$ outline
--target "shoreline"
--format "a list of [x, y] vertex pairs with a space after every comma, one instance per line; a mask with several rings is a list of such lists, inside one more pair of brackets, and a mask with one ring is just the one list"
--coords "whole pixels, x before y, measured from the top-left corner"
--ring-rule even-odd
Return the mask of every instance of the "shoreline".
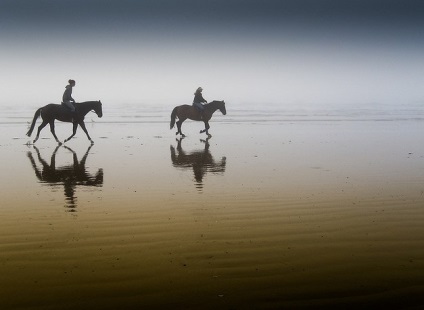
[[[334, 105], [287, 105], [279, 106], [275, 105], [265, 106], [261, 104], [244, 106], [239, 104], [235, 105], [227, 104], [228, 112], [226, 116], [221, 115], [219, 111], [215, 113], [210, 122], [224, 123], [267, 122], [288, 122], [315, 121], [319, 122], [350, 121], [424, 121], [424, 110], [421, 105], [413, 104], [398, 106], [372, 104], [368, 105], [362, 104], [357, 106], [347, 105], [336, 106]], [[160, 105], [156, 106], [150, 105], [110, 105], [104, 104], [105, 115], [102, 119], [98, 119], [95, 115], [88, 114], [86, 118], [86, 122], [111, 123], [168, 123], [173, 106], [168, 106]], [[22, 108], [18, 109], [14, 106], [4, 107], [4, 112], [0, 118], [0, 124], [26, 124], [32, 120], [36, 107], [32, 108]]]

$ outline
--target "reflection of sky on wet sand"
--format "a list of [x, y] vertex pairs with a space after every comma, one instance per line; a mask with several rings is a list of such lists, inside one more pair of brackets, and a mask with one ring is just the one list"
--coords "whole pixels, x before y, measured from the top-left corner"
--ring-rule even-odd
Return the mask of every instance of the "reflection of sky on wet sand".
[[[76, 153], [79, 163], [89, 148], [85, 169], [92, 177], [102, 167], [104, 174], [102, 187], [76, 186], [77, 213], [72, 216], [63, 209], [65, 202], [63, 186], [53, 187], [40, 184], [27, 155], [30, 151], [36, 161], [35, 148], [26, 145], [25, 124], [2, 125], [0, 155], [7, 178], [2, 178], [2, 223], [0, 233], [1, 308], [42, 304], [85, 307], [94, 304], [103, 308], [130, 307], [135, 305], [172, 307], [178, 305], [200, 308], [263, 306], [263, 299], [272, 300], [271, 306], [279, 308], [306, 305], [364, 306], [368, 303], [404, 305], [399, 303], [399, 295], [410, 305], [418, 305], [421, 295], [410, 289], [423, 281], [422, 263], [415, 258], [422, 255], [423, 186], [424, 146], [416, 141], [422, 121], [315, 121], [226, 122], [220, 117], [212, 125], [208, 149], [199, 132], [200, 123], [186, 122], [186, 138], [180, 142], [185, 155], [205, 151], [217, 164], [225, 157], [225, 170], [216, 174], [209, 170], [203, 175], [200, 193], [190, 159], [183, 166], [175, 166], [171, 152], [174, 147], [177, 156], [178, 142], [168, 123], [91, 123], [88, 128], [95, 143], [92, 148], [81, 131], [67, 146]], [[36, 145], [43, 159], [49, 161], [57, 146], [47, 131]], [[73, 153], [61, 146], [56, 155], [56, 167], [72, 165]], [[58, 136], [66, 137], [71, 127], [58, 124]], [[18, 286], [20, 295], [13, 293]]]
[[[291, 196], [296, 196], [298, 192], [322, 190], [324, 196], [330, 193], [334, 194], [334, 188], [343, 189], [344, 184], [350, 184], [356, 188], [366, 191], [374, 186], [380, 186], [377, 182], [381, 179], [392, 180], [386, 185], [395, 187], [417, 173], [413, 163], [421, 156], [415, 144], [417, 121], [391, 121], [375, 122], [371, 121], [319, 122], [250, 123], [228, 124], [220, 120], [211, 123], [213, 137], [208, 141], [209, 145], [205, 154], [212, 157], [217, 165], [226, 157], [225, 172], [215, 179], [212, 168], [210, 178], [206, 172], [207, 183], [204, 183], [203, 193], [219, 191], [220, 184], [231, 184], [231, 190], [242, 190], [256, 187], [262, 191], [279, 191]], [[95, 174], [96, 169], [102, 168], [107, 176], [104, 181], [105, 195], [112, 191], [148, 192], [152, 198], [162, 195], [162, 191], [183, 192], [194, 190], [193, 182], [197, 182], [195, 172], [184, 173], [170, 157], [170, 147], [178, 154], [178, 143], [175, 139], [174, 130], [169, 131], [165, 123], [127, 123], [109, 124], [93, 123], [88, 126], [96, 143], [89, 153], [90, 162], [94, 165], [90, 173]], [[181, 142], [183, 153], [191, 154], [204, 149], [206, 145], [198, 131], [202, 127], [200, 123], [189, 122], [185, 124], [188, 137]], [[48, 161], [56, 146], [47, 130], [37, 145], [44, 158]], [[15, 145], [26, 141], [24, 137], [7, 142], [1, 146], [5, 149], [2, 155], [5, 161], [15, 162]], [[76, 140], [68, 145], [82, 158], [89, 145], [82, 131], [78, 131]], [[65, 137], [71, 129], [69, 124], [58, 125], [58, 136]], [[29, 174], [24, 170], [25, 164], [14, 168], [14, 175]], [[186, 168], [193, 169], [193, 163], [186, 162]], [[59, 157], [65, 157], [65, 148]], [[19, 128], [14, 125], [6, 125], [12, 128]], [[397, 143], [402, 143], [402, 147], [397, 147]], [[386, 134], [395, 129], [394, 133]], [[398, 136], [403, 138], [398, 142]], [[65, 166], [66, 161], [60, 163]]]

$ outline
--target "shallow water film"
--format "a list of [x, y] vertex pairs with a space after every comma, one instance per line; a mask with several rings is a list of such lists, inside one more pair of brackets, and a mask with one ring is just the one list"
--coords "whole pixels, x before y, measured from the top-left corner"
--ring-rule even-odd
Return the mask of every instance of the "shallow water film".
[[[151, 308], [186, 309], [261, 309], [391, 307], [416, 307], [424, 305], [424, 149], [421, 116], [393, 116], [317, 115], [311, 118], [301, 114], [264, 116], [256, 111], [229, 111], [227, 116], [217, 115], [211, 122], [211, 139], [199, 133], [202, 124], [188, 121], [182, 126], [187, 137], [182, 139], [169, 130], [168, 120], [152, 115], [130, 121], [112, 118], [87, 120], [87, 128], [96, 144], [92, 146], [80, 129], [73, 140], [59, 147], [46, 127], [35, 145], [25, 136], [26, 124], [19, 119], [1, 123], [0, 155], [2, 164], [0, 246], [0, 309], [147, 309]], [[63, 140], [71, 131], [71, 124], [57, 124], [56, 133]]]

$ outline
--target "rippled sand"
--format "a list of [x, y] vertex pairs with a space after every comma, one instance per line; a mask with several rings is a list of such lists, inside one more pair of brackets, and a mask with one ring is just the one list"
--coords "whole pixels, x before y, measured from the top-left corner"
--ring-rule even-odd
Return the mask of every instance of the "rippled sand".
[[[92, 123], [87, 127], [95, 143], [92, 148], [81, 131], [76, 138], [59, 149], [46, 128], [36, 146], [26, 145], [25, 124], [1, 124], [0, 159], [2, 163], [0, 246], [0, 309], [145, 309], [154, 308], [215, 309], [331, 307], [341, 308], [422, 306], [424, 302], [424, 151], [422, 121], [404, 120], [233, 122], [211, 122], [213, 137], [208, 140], [198, 133], [200, 123], [184, 123], [186, 138], [178, 141], [166, 123]], [[70, 130], [70, 125], [60, 124], [57, 129], [58, 136], [65, 138]]]

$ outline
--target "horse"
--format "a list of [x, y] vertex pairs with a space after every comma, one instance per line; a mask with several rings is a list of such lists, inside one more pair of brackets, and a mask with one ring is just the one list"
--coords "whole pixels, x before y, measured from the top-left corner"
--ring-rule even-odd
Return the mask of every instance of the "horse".
[[40, 108], [35, 112], [33, 120], [27, 135], [30, 137], [33, 131], [37, 119], [41, 116], [42, 122], [38, 129], [36, 137], [33, 141], [34, 144], [38, 140], [41, 130], [48, 124], [50, 124], [50, 129], [55, 139], [60, 145], [62, 144], [58, 139], [55, 133], [55, 127], [54, 123], [56, 119], [63, 122], [73, 122], [73, 134], [64, 141], [65, 142], [69, 141], [76, 133], [78, 125], [83, 129], [91, 143], [94, 143], [89, 135], [84, 122], [85, 115], [90, 111], [94, 111], [100, 119], [102, 116], [102, 104], [100, 100], [98, 101], [90, 101], [78, 103], [75, 103], [76, 110], [74, 114], [65, 106], [57, 104], [48, 104], [45, 106]]
[[177, 130], [176, 135], [180, 134], [183, 137], [185, 137], [181, 130], [181, 125], [187, 118], [192, 120], [199, 121], [203, 121], [205, 125], [205, 129], [200, 131], [200, 133], [206, 133], [210, 138], [211, 136], [208, 131], [210, 127], [208, 123], [212, 116], [215, 111], [219, 109], [222, 114], [226, 115], [225, 101], [213, 101], [204, 105], [203, 117], [200, 112], [196, 107], [189, 105], [181, 105], [174, 108], [171, 114], [170, 129], [174, 127], [176, 119], [177, 118], [179, 119], [176, 123], [178, 131]]

